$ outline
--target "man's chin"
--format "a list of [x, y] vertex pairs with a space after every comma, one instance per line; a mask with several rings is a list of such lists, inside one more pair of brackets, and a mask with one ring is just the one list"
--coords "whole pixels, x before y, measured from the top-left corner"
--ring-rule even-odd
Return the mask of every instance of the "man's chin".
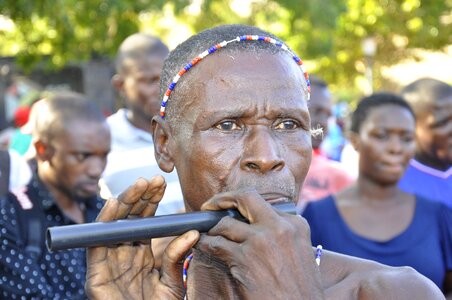
[[78, 202], [85, 202], [92, 199], [94, 197], [98, 194], [98, 190], [94, 191], [90, 190], [84, 190], [80, 189], [75, 193], [77, 201]]

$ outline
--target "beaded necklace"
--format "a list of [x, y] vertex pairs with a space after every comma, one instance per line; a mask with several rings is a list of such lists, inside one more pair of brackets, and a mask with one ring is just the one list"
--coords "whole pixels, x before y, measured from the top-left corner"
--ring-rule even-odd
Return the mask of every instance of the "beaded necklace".
[[170, 96], [180, 78], [194, 66], [197, 64], [207, 56], [215, 52], [219, 49], [223, 48], [229, 44], [234, 42], [251, 41], [261, 41], [272, 44], [284, 50], [289, 53], [300, 68], [305, 78], [307, 87], [308, 99], [309, 101], [311, 87], [308, 74], [304, 69], [302, 60], [295, 54], [291, 51], [289, 47], [282, 42], [273, 38], [264, 36], [254, 35], [243, 35], [228, 41], [224, 41], [213, 46], [203, 52], [196, 57], [182, 68], [173, 79], [165, 93], [161, 103], [160, 114], [161, 118], [164, 119], [166, 106]]

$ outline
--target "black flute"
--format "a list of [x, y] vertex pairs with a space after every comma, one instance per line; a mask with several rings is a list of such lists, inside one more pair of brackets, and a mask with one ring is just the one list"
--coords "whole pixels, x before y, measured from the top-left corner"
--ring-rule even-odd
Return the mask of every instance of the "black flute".
[[[108, 222], [99, 222], [74, 225], [51, 227], [47, 229], [46, 238], [46, 242], [47, 248], [51, 251], [75, 248], [86, 248], [90, 247], [111, 245], [162, 237], [177, 236], [194, 229], [200, 232], [207, 232], [219, 222], [224, 216], [229, 216], [242, 221], [248, 222], [236, 209], [229, 209], [218, 211], [205, 211], [180, 214], [167, 215], [135, 219], [127, 219]], [[296, 214], [296, 209], [293, 203], [274, 204], [273, 206], [276, 210], [292, 214]]]

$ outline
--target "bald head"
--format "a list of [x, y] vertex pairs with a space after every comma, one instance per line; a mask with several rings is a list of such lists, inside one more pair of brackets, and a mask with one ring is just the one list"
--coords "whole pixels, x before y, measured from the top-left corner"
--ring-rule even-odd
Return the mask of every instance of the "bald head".
[[89, 100], [80, 94], [69, 92], [59, 92], [39, 101], [39, 110], [35, 118], [34, 123], [33, 136], [40, 139], [48, 142], [57, 136], [68, 126], [74, 121], [83, 121], [97, 123], [105, 123], [105, 117], [95, 102]]
[[120, 46], [118, 51], [115, 65], [117, 73], [120, 74], [127, 71], [127, 67], [131, 64], [138, 63], [144, 59], [153, 56], [166, 57], [169, 51], [166, 45], [158, 38], [154, 36], [142, 33], [137, 33], [128, 37], [124, 40]]
[[434, 79], [430, 78], [424, 78], [415, 81], [407, 86], [401, 91], [402, 95], [411, 106], [415, 113], [417, 118], [422, 116], [431, 110], [427, 109], [437, 102], [452, 96], [452, 87], [448, 84], [444, 82]]

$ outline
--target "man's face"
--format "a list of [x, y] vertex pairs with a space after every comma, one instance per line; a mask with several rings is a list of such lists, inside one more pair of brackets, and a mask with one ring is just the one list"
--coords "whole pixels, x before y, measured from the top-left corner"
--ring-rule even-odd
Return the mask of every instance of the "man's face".
[[311, 151], [310, 120], [305, 96], [302, 87], [303, 77], [299, 67], [285, 54], [262, 54], [257, 58], [251, 53], [224, 54], [218, 53], [207, 58], [186, 75], [191, 85], [179, 99], [184, 100], [173, 104], [179, 106], [180, 117], [177, 122], [177, 129], [170, 138], [173, 149], [171, 155], [176, 167], [181, 183], [187, 210], [198, 210], [202, 204], [211, 197], [220, 192], [242, 189], [255, 188], [268, 202], [297, 201], [300, 187], [306, 175], [311, 159]]
[[151, 120], [153, 116], [159, 114], [160, 104], [161, 100], [159, 96], [159, 88], [160, 76], [162, 69], [165, 55], [156, 55], [152, 56], [148, 56], [137, 61], [125, 61], [126, 65], [122, 75], [123, 82], [122, 91], [126, 99], [127, 107], [135, 113], [143, 117], [143, 118]]
[[[315, 129], [318, 128], [322, 128], [324, 137], [328, 132], [328, 120], [332, 113], [331, 95], [329, 91], [326, 87], [322, 87], [314, 85], [312, 88], [311, 98], [308, 104], [309, 112], [311, 119], [311, 127]], [[315, 149], [319, 148], [322, 142], [322, 136], [312, 137], [312, 147]]]
[[110, 132], [107, 124], [99, 122], [73, 121], [58, 133], [61, 133], [51, 141], [49, 146], [52, 150], [52, 154], [48, 162], [49, 166], [46, 170], [46, 180], [55, 188], [70, 197], [85, 198], [94, 196], [98, 191], [98, 182], [102, 173], [105, 168], [107, 159], [107, 155], [110, 150]]
[[416, 128], [417, 152], [425, 159], [440, 166], [443, 165], [446, 167], [452, 165], [452, 95], [443, 99], [440, 99], [434, 103], [429, 108], [430, 112], [418, 118]]

